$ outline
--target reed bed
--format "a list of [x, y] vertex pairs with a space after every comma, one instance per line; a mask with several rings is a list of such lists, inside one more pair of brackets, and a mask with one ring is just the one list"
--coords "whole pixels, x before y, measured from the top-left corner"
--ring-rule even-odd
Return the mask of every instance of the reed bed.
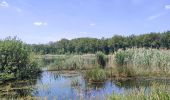
[[165, 76], [170, 74], [170, 51], [168, 50], [149, 49], [142, 48], [138, 48], [133, 49], [128, 49], [124, 51], [123, 50], [119, 50], [119, 51], [115, 53], [115, 60], [117, 67], [118, 71], [121, 73], [123, 73], [135, 75], [165, 75]]
[[48, 61], [53, 60], [52, 62], [46, 65], [47, 66], [47, 70], [55, 71], [56, 70], [83, 70], [92, 69], [98, 67], [99, 67], [106, 70], [106, 71], [111, 74], [109, 76], [131, 77], [138, 76], [169, 76], [170, 74], [170, 50], [147, 49], [144, 48], [132, 48], [134, 49], [120, 50], [119, 50], [113, 54], [108, 55], [104, 55], [102, 52], [98, 52], [95, 54], [74, 55], [57, 55], [49, 56], [51, 55], [42, 56]]
[[96, 56], [93, 54], [86, 54], [84, 55], [72, 55], [65, 57], [61, 58], [59, 57], [54, 59], [55, 61], [48, 66], [48, 70], [81, 70], [95, 68], [93, 67], [98, 66], [97, 59], [96, 61]]

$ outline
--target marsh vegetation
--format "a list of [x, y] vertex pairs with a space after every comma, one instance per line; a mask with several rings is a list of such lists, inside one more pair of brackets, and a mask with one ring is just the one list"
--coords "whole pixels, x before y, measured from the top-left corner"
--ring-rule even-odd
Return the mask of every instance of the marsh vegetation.
[[[32, 45], [23, 43], [22, 41], [16, 38], [7, 38], [0, 41], [0, 97], [6, 99], [43, 99], [41, 98], [48, 99], [93, 99], [119, 100], [122, 99], [129, 100], [131, 97], [136, 98], [143, 100], [153, 100], [151, 99], [159, 100], [163, 99], [168, 100], [170, 99], [170, 90], [166, 89], [170, 86], [169, 75], [170, 77], [170, 52], [169, 48], [170, 44], [169, 38], [170, 36], [169, 31], [164, 33], [148, 34], [137, 36], [121, 37], [123, 36], [115, 36], [112, 38], [105, 39], [83, 38], [68, 40], [64, 39], [55, 43], [47, 44]], [[63, 98], [60, 97], [64, 94], [67, 94], [67, 96]]]

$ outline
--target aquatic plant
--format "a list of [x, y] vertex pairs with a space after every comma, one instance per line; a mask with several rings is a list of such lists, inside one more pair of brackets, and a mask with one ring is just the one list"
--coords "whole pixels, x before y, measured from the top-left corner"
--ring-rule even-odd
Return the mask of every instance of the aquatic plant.
[[105, 70], [101, 69], [102, 68], [97, 68], [93, 69], [86, 71], [85, 76], [86, 79], [91, 82], [104, 82], [106, 79], [107, 78]]
[[73, 87], [77, 87], [81, 86], [81, 84], [79, 80], [77, 79], [71, 81], [71, 86]]
[[146, 87], [143, 87], [138, 89], [134, 89], [130, 91], [126, 91], [126, 93], [124, 94], [114, 94], [111, 96], [107, 97], [107, 99], [105, 100], [170, 100], [170, 90], [166, 88], [170, 87], [167, 85], [158, 85], [152, 84], [154, 85], [149, 88], [151, 89], [146, 89]]
[[96, 55], [97, 61], [100, 67], [104, 69], [106, 65], [107, 60], [107, 56], [102, 52], [97, 52]]
[[119, 51], [115, 53], [115, 59], [119, 73], [120, 72], [124, 70], [125, 72], [130, 71], [131, 71], [131, 75], [133, 73], [140, 75], [150, 75], [155, 73], [159, 75], [165, 75], [170, 73], [170, 51], [168, 50], [163, 50], [151, 49], [139, 48], [136, 48], [132, 49], [128, 49], [124, 51], [120, 50]]
[[53, 63], [52, 63], [48, 66], [48, 70], [71, 70], [82, 69], [80, 70], [85, 69], [89, 69], [94, 67], [92, 66], [97, 66], [97, 63], [95, 55], [91, 54], [87, 54], [85, 55], [70, 55], [63, 59], [55, 58]]

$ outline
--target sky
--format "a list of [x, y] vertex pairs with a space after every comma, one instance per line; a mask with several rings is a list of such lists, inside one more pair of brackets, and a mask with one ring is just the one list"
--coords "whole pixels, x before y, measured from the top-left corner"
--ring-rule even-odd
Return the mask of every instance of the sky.
[[87, 37], [100, 38], [104, 37], [107, 38], [111, 37], [115, 35], [120, 35], [127, 36], [133, 34], [137, 35], [152, 32], [162, 32], [170, 30], [170, 0], [0, 0], [0, 39], [4, 39], [5, 37], [12, 36], [16, 36], [20, 39], [27, 43], [47, 43], [50, 41], [57, 41], [63, 38], [70, 39], [82, 37]]

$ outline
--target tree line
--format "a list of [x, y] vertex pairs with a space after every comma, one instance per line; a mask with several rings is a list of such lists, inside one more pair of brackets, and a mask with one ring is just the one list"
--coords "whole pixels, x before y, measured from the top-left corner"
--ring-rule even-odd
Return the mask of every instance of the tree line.
[[170, 31], [165, 31], [167, 32], [158, 33], [154, 33], [154, 32], [146, 34], [138, 35], [134, 35], [126, 36], [116, 35], [111, 38], [103, 38], [99, 39], [95, 38], [78, 38], [70, 40], [66, 39], [61, 39], [60, 41], [54, 42], [50, 42], [47, 44], [34, 44], [30, 45], [34, 53], [35, 52], [37, 54], [77, 54], [92, 53], [96, 53], [97, 51], [101, 51], [105, 53], [106, 54], [112, 53], [118, 50], [119, 49], [134, 48], [154, 48], [161, 49], [159, 48], [168, 49], [170, 48]]

